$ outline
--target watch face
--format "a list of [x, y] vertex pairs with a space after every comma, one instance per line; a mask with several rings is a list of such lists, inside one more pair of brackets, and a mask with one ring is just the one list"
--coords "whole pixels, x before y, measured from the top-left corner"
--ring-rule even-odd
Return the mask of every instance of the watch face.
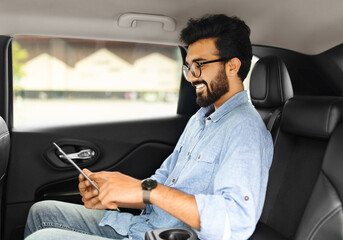
[[151, 179], [145, 179], [144, 181], [143, 179], [142, 185], [143, 189], [150, 190], [156, 187], [157, 186], [157, 182], [155, 180]]

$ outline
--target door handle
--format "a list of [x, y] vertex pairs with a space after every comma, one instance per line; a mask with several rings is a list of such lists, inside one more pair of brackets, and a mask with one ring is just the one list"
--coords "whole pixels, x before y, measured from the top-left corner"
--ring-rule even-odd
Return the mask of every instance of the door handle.
[[[85, 149], [75, 153], [73, 153], [67, 154], [68, 157], [73, 160], [85, 160], [92, 159], [95, 155], [95, 151], [91, 149]], [[59, 157], [61, 159], [66, 159], [66, 157], [61, 154]]]
[[[90, 142], [81, 140], [71, 139], [59, 139], [56, 141], [63, 151], [81, 168], [89, 167], [93, 164], [99, 159], [100, 155], [100, 148]], [[58, 170], [75, 169], [70, 163], [60, 152], [56, 150], [55, 146], [52, 145], [45, 151], [44, 156], [45, 160], [47, 161], [49, 165]]]

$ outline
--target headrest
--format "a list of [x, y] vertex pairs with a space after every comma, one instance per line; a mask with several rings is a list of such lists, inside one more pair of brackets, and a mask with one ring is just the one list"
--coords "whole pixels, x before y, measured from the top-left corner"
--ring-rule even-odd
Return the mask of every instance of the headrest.
[[256, 108], [276, 108], [283, 105], [289, 98], [293, 97], [293, 90], [292, 85], [288, 71], [282, 59], [276, 56], [261, 57], [255, 65], [252, 71], [250, 81], [250, 90], [251, 100], [253, 104]]
[[339, 122], [343, 121], [343, 97], [296, 97], [291, 99], [285, 104], [281, 120], [281, 129], [284, 131], [303, 136], [308, 137], [329, 138], [332, 133]]

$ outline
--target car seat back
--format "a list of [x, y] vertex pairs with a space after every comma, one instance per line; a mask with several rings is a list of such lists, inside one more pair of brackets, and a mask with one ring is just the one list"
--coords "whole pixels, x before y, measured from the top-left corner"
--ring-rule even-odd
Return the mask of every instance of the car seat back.
[[9, 155], [10, 141], [9, 132], [6, 124], [2, 118], [0, 116], [0, 183], [2, 183], [5, 176], [6, 171], [8, 162]]
[[4, 196], [3, 191], [4, 185], [4, 181], [6, 174], [7, 167], [9, 158], [10, 142], [10, 138], [8, 129], [6, 124], [4, 120], [0, 117], [0, 208], [0, 226], [2, 226], [2, 222], [1, 220], [3, 216], [2, 210], [3, 208], [3, 202]]
[[[303, 230], [297, 230], [301, 221], [305, 227], [307, 221], [304, 212], [308, 212], [308, 203], [315, 185], [321, 175], [323, 159], [329, 157], [327, 152], [329, 148], [339, 122], [343, 120], [343, 98], [337, 97], [297, 97], [289, 100], [285, 105], [280, 124], [280, 133], [276, 141], [275, 146], [274, 157], [270, 172], [265, 204], [257, 231], [251, 239], [271, 239], [265, 237], [267, 235], [260, 232], [268, 229], [279, 233], [280, 237], [272, 239], [294, 239], [295, 235], [299, 235]], [[304, 232], [299, 239], [308, 239], [303, 238]], [[255, 236], [264, 236], [263, 238], [259, 238]], [[331, 167], [335, 168], [335, 164]]]
[[278, 129], [280, 117], [284, 103], [293, 96], [293, 90], [291, 80], [286, 66], [280, 57], [274, 56], [267, 56], [259, 59], [253, 68], [250, 79], [250, 97], [253, 104], [261, 116], [267, 127], [271, 131], [274, 141], [278, 132]]
[[343, 211], [342, 207], [343, 199], [343, 124], [342, 120], [343, 118], [343, 100], [333, 98], [326, 119], [322, 119], [326, 124], [326, 129], [320, 129], [324, 135], [330, 135], [330, 137], [318, 178], [303, 216], [296, 234], [295, 240], [300, 240], [313, 239], [324, 240], [328, 239], [333, 240], [343, 240]]

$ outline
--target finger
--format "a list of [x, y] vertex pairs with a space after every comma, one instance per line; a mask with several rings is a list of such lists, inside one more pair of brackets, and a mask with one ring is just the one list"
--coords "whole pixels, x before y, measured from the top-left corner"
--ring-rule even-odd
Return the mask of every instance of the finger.
[[[87, 176], [92, 174], [92, 172], [85, 168], [85, 169], [82, 170]], [[79, 174], [79, 182], [86, 180], [84, 179], [86, 178], [82, 175], [84, 174]]]
[[89, 200], [87, 199], [86, 199], [83, 197], [82, 196], [81, 200], [84, 204]]
[[86, 191], [83, 195], [84, 198], [87, 199], [91, 199], [98, 196], [98, 192], [97, 190], [93, 188], [92, 190], [88, 191]]
[[96, 204], [98, 201], [93, 199], [88, 200], [84, 201], [84, 205], [86, 208], [93, 209]]
[[93, 187], [93, 185], [91, 185], [91, 183], [87, 180], [84, 181], [85, 186], [89, 187]]
[[86, 189], [87, 188], [86, 181], [83, 181], [79, 182], [79, 189]]
[[87, 176], [88, 176], [92, 174], [94, 173], [89, 170], [85, 168], [82, 170]]
[[102, 181], [106, 179], [105, 173], [104, 175], [102, 172], [98, 172], [100, 173], [94, 173], [88, 176], [91, 180], [96, 181]]
[[113, 177], [113, 172], [110, 172], [103, 171], [99, 172], [93, 173], [89, 176], [92, 180], [94, 179], [105, 180], [111, 177]]
[[79, 174], [78, 179], [79, 177], [79, 182], [80, 182], [84, 181], [85, 177], [81, 174]]
[[91, 185], [88, 180], [84, 179], [86, 180], [84, 180], [80, 182], [79, 183], [79, 188], [80, 190], [84, 190], [89, 187], [91, 186]]
[[[89, 176], [93, 174], [94, 173], [89, 170], [85, 168], [82, 170], [85, 175], [89, 177]], [[84, 180], [85, 179], [86, 179], [82, 174], [81, 174]]]
[[95, 209], [105, 209], [97, 197], [84, 202], [84, 204], [86, 208]]
[[78, 188], [80, 192], [85, 190], [85, 186], [83, 182], [81, 182], [78, 184]]
[[109, 203], [105, 206], [109, 209], [117, 209], [118, 207], [118, 206], [115, 202], [111, 202]]

